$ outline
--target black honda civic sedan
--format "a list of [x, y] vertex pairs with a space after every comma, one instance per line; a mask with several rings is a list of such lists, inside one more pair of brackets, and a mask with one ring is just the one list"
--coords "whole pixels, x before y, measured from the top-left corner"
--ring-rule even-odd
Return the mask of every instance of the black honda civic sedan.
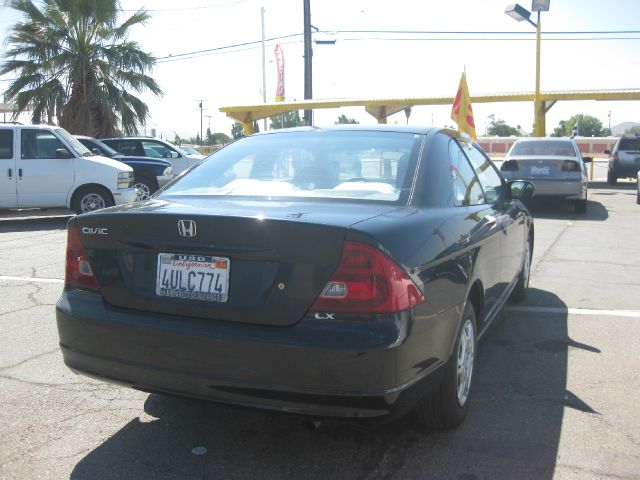
[[523, 300], [527, 291], [534, 238], [533, 220], [521, 201], [533, 196], [533, 185], [524, 181], [506, 182], [480, 148], [446, 129], [387, 126], [350, 126], [325, 128], [308, 127], [257, 134], [223, 148], [145, 202], [110, 208], [74, 217], [69, 221], [65, 289], [57, 305], [57, 323], [64, 362], [75, 372], [145, 391], [195, 397], [219, 402], [321, 416], [393, 418], [413, 410], [421, 422], [433, 428], [453, 428], [463, 421], [469, 406], [475, 367], [476, 345], [508, 298]]

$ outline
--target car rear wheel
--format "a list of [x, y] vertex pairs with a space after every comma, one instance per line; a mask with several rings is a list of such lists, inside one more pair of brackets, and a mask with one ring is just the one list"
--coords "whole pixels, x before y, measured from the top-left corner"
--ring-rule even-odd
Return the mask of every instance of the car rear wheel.
[[576, 200], [574, 204], [574, 208], [576, 213], [580, 213], [581, 214], [586, 213], [587, 209], [587, 202], [586, 198], [581, 200]]
[[419, 423], [427, 427], [439, 430], [447, 430], [455, 428], [463, 422], [468, 412], [477, 345], [476, 314], [475, 309], [469, 301], [465, 307], [462, 319], [462, 324], [456, 340], [454, 353], [445, 366], [444, 378], [441, 384], [432, 392], [420, 401], [415, 410]]
[[107, 190], [98, 186], [92, 186], [81, 189], [75, 196], [72, 206], [73, 210], [78, 214], [86, 213], [115, 205], [113, 199]]
[[156, 185], [152, 180], [147, 177], [135, 177], [133, 187], [136, 188], [136, 202], [146, 200], [158, 189]]
[[610, 170], [608, 170], [607, 175], [607, 183], [610, 185], [616, 185], [618, 180], [616, 175], [614, 171]]

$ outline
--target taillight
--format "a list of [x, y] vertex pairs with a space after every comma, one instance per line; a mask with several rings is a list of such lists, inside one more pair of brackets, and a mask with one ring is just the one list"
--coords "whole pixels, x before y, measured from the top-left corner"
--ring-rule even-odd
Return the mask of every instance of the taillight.
[[501, 166], [501, 171], [518, 171], [519, 167], [518, 162], [515, 160], [508, 160], [504, 162], [503, 162]]
[[565, 160], [562, 165], [562, 166], [561, 170], [565, 172], [580, 172], [581, 170], [579, 165], [577, 162], [570, 160]]
[[619, 161], [619, 159], [618, 152], [615, 152], [613, 155], [613, 161], [616, 165]]
[[80, 237], [79, 231], [77, 227], [68, 227], [68, 235], [66, 255], [66, 260], [65, 281], [68, 286], [95, 289], [99, 287], [86, 256]]
[[422, 294], [403, 269], [382, 252], [368, 245], [355, 242], [345, 242], [338, 267], [311, 308], [311, 311], [367, 314], [390, 313], [403, 311], [417, 305], [425, 300]]

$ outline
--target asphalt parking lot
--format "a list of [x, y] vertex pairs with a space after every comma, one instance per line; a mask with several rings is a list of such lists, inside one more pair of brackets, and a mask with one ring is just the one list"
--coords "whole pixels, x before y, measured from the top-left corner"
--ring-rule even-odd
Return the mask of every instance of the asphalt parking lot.
[[640, 261], [637, 244], [640, 234], [635, 182], [622, 182], [613, 189], [602, 182], [592, 182], [587, 215], [576, 215], [568, 205], [537, 201], [532, 206], [536, 228], [531, 287], [527, 303], [506, 309], [480, 345], [472, 404], [467, 421], [456, 431], [442, 433], [421, 431], [410, 418], [385, 426], [326, 420], [316, 424], [304, 418], [146, 394], [76, 376], [64, 366], [57, 342], [54, 307], [63, 286], [67, 212], [14, 214], [0, 211], [0, 405], [0, 479], [212, 479], [216, 478], [315, 479], [567, 479], [640, 479], [640, 415], [635, 405], [640, 386]]

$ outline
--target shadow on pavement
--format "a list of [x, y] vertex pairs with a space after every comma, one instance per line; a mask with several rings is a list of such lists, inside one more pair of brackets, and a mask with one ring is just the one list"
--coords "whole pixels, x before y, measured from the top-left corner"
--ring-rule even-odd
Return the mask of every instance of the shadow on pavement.
[[66, 230], [68, 221], [71, 216], [62, 216], [60, 217], [43, 217], [24, 219], [0, 219], [0, 233], [17, 232], [30, 232], [52, 230]]
[[603, 204], [594, 199], [594, 193], [590, 191], [587, 206], [587, 212], [583, 214], [575, 212], [574, 205], [570, 201], [548, 198], [535, 198], [527, 203], [527, 207], [530, 211], [534, 218], [555, 219], [562, 219], [566, 220], [571, 219], [589, 221], [604, 221], [608, 219], [608, 212], [606, 208]]
[[[555, 294], [531, 288], [530, 299], [554, 308], [554, 313], [541, 313], [514, 306], [504, 312], [480, 344], [472, 405], [465, 423], [455, 431], [442, 433], [422, 431], [410, 416], [382, 427], [374, 427], [352, 421], [324, 420], [317, 429], [304, 417], [235, 408], [198, 401], [149, 394], [144, 410], [155, 419], [144, 421], [134, 418], [118, 432], [85, 456], [72, 471], [71, 479], [209, 479], [218, 478], [319, 479], [428, 478], [465, 480], [484, 479], [552, 479], [556, 463], [564, 408], [593, 413], [591, 407], [566, 389], [568, 348], [582, 348], [597, 355], [599, 348], [574, 342], [568, 337], [566, 305]], [[200, 457], [191, 452], [197, 446], [208, 450]]]

